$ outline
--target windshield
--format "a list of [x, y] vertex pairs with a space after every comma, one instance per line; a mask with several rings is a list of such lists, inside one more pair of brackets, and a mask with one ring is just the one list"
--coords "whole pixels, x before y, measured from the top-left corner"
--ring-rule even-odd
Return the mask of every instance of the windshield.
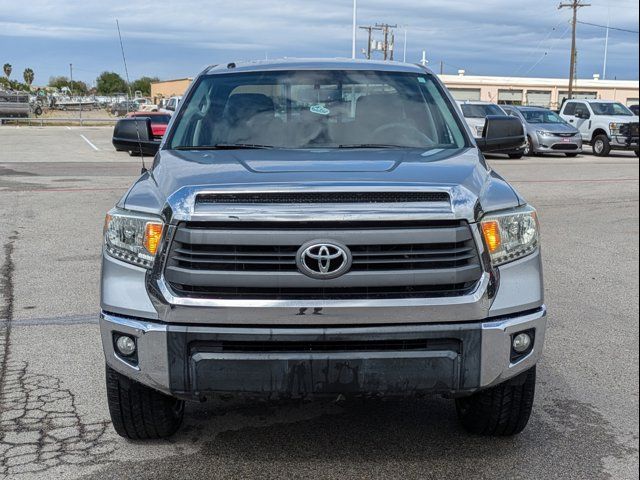
[[463, 113], [466, 118], [485, 118], [490, 115], [494, 115], [505, 116], [504, 112], [499, 106], [490, 104], [462, 104], [461, 107]]
[[544, 110], [521, 110], [520, 112], [524, 117], [527, 123], [534, 124], [564, 124], [566, 123], [559, 115], [552, 111]]
[[320, 148], [462, 148], [467, 144], [451, 104], [446, 98], [438, 83], [429, 75], [393, 72], [369, 71], [312, 71], [300, 70], [224, 74], [203, 76], [179, 114], [168, 148], [177, 149], [220, 148], [286, 148], [297, 149]]
[[594, 102], [589, 104], [596, 115], [628, 116], [633, 116], [633, 114], [627, 107], [620, 103], [600, 103]]

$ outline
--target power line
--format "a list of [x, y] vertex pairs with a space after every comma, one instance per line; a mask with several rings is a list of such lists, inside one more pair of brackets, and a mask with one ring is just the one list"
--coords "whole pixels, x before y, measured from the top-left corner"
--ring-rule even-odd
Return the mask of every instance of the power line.
[[[532, 52], [528, 55], [526, 60], [522, 62], [519, 66], [514, 72], [514, 77], [523, 69], [530, 59], [532, 57], [539, 52], [542, 45], [545, 42], [554, 34], [560, 25], [566, 21], [566, 19], [562, 19], [557, 25], [553, 26], [546, 36], [540, 40], [538, 44]], [[537, 65], [541, 60], [535, 63]], [[545, 50], [545, 55], [547, 53]]]
[[524, 74], [525, 77], [527, 75], [536, 67], [553, 51], [556, 46], [558, 42], [565, 38], [571, 26], [569, 25], [562, 34], [559, 38], [555, 39], [549, 47], [545, 50], [543, 54]]
[[638, 31], [633, 30], [614, 27], [592, 23], [581, 21], [578, 20], [577, 23], [580, 24], [606, 29], [619, 31], [628, 33], [639, 34], [640, 32]]

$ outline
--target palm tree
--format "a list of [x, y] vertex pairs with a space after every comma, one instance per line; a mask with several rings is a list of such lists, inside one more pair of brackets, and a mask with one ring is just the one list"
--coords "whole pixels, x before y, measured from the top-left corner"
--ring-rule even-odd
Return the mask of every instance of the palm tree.
[[34, 78], [34, 71], [30, 68], [26, 68], [23, 73], [23, 77], [25, 81], [30, 87], [33, 82]]
[[3, 66], [3, 71], [8, 80], [10, 76], [12, 71], [12, 65], [8, 63], [5, 63]]

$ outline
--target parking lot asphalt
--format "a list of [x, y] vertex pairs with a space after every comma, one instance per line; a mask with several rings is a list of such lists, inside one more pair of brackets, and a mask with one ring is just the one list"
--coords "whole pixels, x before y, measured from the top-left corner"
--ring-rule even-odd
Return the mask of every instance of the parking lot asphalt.
[[269, 403], [226, 398], [187, 406], [184, 428], [169, 441], [127, 442], [116, 435], [110, 425], [105, 397], [104, 368], [98, 326], [101, 229], [105, 212], [118, 200], [140, 171], [140, 160], [114, 151], [110, 144], [111, 128], [0, 127], [0, 479], [10, 479], [321, 478], [638, 479], [638, 158], [626, 152], [604, 159], [585, 154], [573, 160], [559, 156], [518, 160], [492, 159], [491, 163], [540, 211], [549, 324], [545, 354], [538, 371], [539, 381], [533, 416], [527, 429], [516, 438], [492, 439], [469, 436], [458, 427], [453, 402], [441, 399], [318, 401], [295, 403]]

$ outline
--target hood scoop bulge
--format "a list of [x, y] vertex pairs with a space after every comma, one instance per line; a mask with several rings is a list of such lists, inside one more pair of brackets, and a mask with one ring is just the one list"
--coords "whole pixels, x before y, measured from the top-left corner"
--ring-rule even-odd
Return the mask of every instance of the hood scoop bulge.
[[415, 191], [401, 192], [391, 192], [387, 191], [377, 192], [358, 191], [350, 192], [325, 192], [308, 191], [304, 192], [258, 192], [236, 193], [206, 193], [198, 194], [196, 198], [196, 204], [317, 204], [356, 203], [360, 204], [397, 203], [420, 203], [449, 202], [450, 198], [448, 192], [419, 192]]
[[396, 167], [397, 162], [393, 160], [369, 160], [365, 161], [325, 160], [318, 161], [304, 160], [267, 161], [263, 160], [255, 161], [249, 160], [241, 162], [251, 171], [258, 173], [278, 173], [301, 172], [309, 173], [312, 172], [355, 172], [359, 173], [376, 172], [386, 172], [392, 170]]

